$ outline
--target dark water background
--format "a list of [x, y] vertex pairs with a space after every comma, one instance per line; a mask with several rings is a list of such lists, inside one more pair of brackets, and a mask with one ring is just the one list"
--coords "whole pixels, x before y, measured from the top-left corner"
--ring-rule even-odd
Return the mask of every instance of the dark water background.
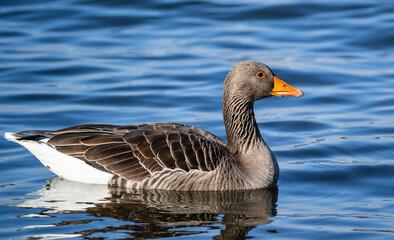
[[17, 144], [0, 139], [0, 239], [57, 239], [61, 238], [98, 239], [146, 239], [167, 237], [179, 239], [245, 239], [394, 239], [394, 1], [230, 1], [219, 0], [165, 1], [99, 1], [87, 0], [43, 1], [2, 0], [0, 5], [0, 132], [34, 129], [54, 129], [85, 123], [131, 124], [162, 121], [185, 123], [206, 129], [225, 139], [221, 108], [222, 83], [227, 73], [237, 62], [248, 59], [261, 61], [269, 65], [279, 77], [304, 91], [303, 98], [270, 98], [255, 104], [256, 116], [263, 136], [277, 157], [281, 170], [278, 188], [274, 189], [229, 193], [176, 193], [155, 191], [134, 193], [123, 193], [100, 186], [79, 184], [57, 179], [26, 150]]

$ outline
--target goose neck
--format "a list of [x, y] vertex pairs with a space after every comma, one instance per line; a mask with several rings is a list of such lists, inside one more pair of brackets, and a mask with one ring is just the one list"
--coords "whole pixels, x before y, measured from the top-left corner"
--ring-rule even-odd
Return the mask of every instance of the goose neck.
[[264, 143], [261, 136], [255, 117], [253, 107], [254, 101], [242, 97], [234, 96], [228, 98], [224, 94], [223, 101], [223, 114], [227, 137], [228, 144], [227, 147], [234, 155], [245, 154], [249, 149], [261, 144]]

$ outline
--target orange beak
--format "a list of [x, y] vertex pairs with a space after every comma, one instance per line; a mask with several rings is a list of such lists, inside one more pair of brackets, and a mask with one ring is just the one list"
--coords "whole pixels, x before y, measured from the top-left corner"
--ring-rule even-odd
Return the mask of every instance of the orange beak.
[[275, 76], [274, 77], [274, 87], [271, 92], [271, 95], [276, 96], [282, 97], [283, 96], [293, 96], [298, 97], [303, 96], [303, 92], [301, 90], [294, 87], [288, 84], [282, 80]]

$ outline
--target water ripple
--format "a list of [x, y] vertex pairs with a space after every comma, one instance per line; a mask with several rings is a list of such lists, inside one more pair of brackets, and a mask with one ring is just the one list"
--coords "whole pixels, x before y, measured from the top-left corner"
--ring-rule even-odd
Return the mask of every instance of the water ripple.
[[[389, 239], [393, 234], [389, 219], [393, 218], [393, 163], [394, 117], [393, 98], [394, 60], [392, 3], [357, 0], [343, 2], [323, 1], [231, 1], [213, 0], [129, 2], [125, 1], [58, 0], [50, 2], [32, 1], [1, 1], [0, 7], [0, 132], [30, 129], [53, 129], [84, 123], [103, 123], [126, 124], [166, 121], [186, 123], [211, 131], [222, 138], [226, 136], [221, 113], [221, 94], [223, 81], [232, 66], [241, 60], [252, 59], [267, 63], [280, 78], [304, 91], [303, 98], [269, 98], [255, 104], [255, 112], [263, 137], [275, 153], [281, 168], [278, 193], [273, 190], [268, 195], [261, 192], [214, 198], [211, 208], [195, 208], [187, 195], [168, 201], [166, 194], [118, 195], [96, 190], [95, 198], [81, 198], [84, 187], [50, 182], [47, 188], [45, 181], [54, 176], [24, 149], [3, 139], [0, 145], [0, 199], [3, 214], [0, 218], [0, 238], [53, 238], [57, 237], [114, 238], [140, 238], [185, 236], [196, 238], [246, 238], [314, 239], [318, 238]], [[196, 210], [190, 215], [174, 211], [176, 206]], [[40, 203], [24, 207], [15, 204]], [[242, 201], [240, 208], [231, 203]], [[68, 197], [81, 196], [77, 201]], [[63, 207], [61, 212], [50, 212]], [[56, 195], [61, 188], [62, 196]]]

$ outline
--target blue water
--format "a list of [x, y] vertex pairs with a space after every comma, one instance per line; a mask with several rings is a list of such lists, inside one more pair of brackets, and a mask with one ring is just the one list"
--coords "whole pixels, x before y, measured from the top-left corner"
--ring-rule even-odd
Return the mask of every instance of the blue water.
[[54, 239], [65, 238], [88, 239], [162, 238], [179, 239], [267, 239], [394, 239], [394, 1], [290, 1], [227, 1], [221, 0], [165, 1], [161, 0], [136, 2], [80, 0], [34, 1], [9, 0], [0, 2], [0, 132], [34, 129], [55, 129], [86, 123], [132, 124], [163, 121], [185, 123], [205, 129], [225, 139], [221, 108], [221, 95], [223, 80], [230, 69], [238, 62], [249, 59], [265, 62], [283, 80], [305, 92], [302, 98], [269, 98], [256, 103], [255, 110], [262, 135], [277, 157], [281, 171], [277, 189], [229, 193], [191, 193], [151, 192], [123, 193], [100, 186], [79, 184], [58, 179], [21, 146], [0, 138], [0, 239]]

